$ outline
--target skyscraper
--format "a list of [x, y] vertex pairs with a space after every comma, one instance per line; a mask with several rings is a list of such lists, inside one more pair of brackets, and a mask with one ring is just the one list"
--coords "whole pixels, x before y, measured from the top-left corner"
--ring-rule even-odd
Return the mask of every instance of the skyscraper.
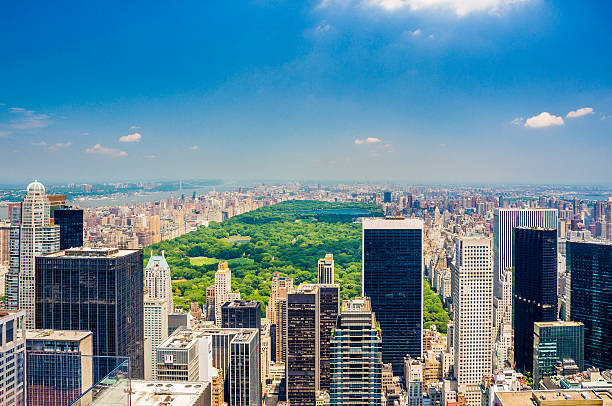
[[521, 371], [531, 371], [533, 366], [533, 340], [534, 322], [551, 321], [557, 321], [557, 234], [555, 229], [549, 228], [527, 227], [516, 227], [514, 233], [514, 349], [516, 368]]
[[330, 405], [382, 405], [382, 370], [381, 333], [377, 326], [376, 318], [371, 308], [369, 298], [358, 298], [350, 300], [343, 301], [341, 308], [331, 340], [331, 372]]
[[330, 342], [332, 333], [338, 315], [339, 295], [339, 285], [301, 284], [297, 289], [289, 292], [287, 302], [287, 353], [285, 366], [287, 379], [287, 395], [291, 404], [304, 405], [314, 405], [316, 398], [316, 392], [320, 390], [329, 390], [330, 384]]
[[328, 284], [330, 285], [318, 284], [318, 331], [319, 359], [318, 363], [319, 375], [319, 385], [318, 390], [330, 391], [330, 378], [331, 374], [330, 365], [330, 343], [333, 329], [336, 325], [339, 310], [340, 296], [339, 285]]
[[333, 254], [326, 254], [324, 258], [318, 260], [318, 284], [334, 284], [334, 263]]
[[59, 227], [51, 224], [50, 211], [50, 203], [46, 195], [44, 186], [40, 183], [35, 181], [28, 185], [26, 195], [21, 207], [21, 220], [19, 236], [19, 280], [18, 284], [19, 296], [18, 308], [26, 311], [26, 328], [34, 328], [35, 312], [35, 257], [48, 253], [58, 251], [60, 243]]
[[81, 330], [93, 332], [94, 356], [120, 356], [129, 357], [133, 378], [142, 378], [144, 373], [143, 266], [142, 250], [121, 250], [109, 248], [85, 248], [84, 247], [57, 252], [36, 258], [36, 328], [59, 330]]
[[529, 209], [508, 208], [497, 208], [494, 212], [493, 234], [494, 236], [494, 286], [496, 297], [502, 297], [501, 287], [502, 275], [505, 270], [513, 266], [513, 229], [516, 227], [532, 227], [557, 228], [558, 214], [558, 209], [552, 209], [533, 208]]
[[423, 261], [423, 221], [419, 219], [407, 219], [398, 217], [363, 219], [363, 227], [362, 294], [370, 298], [372, 310], [376, 315], [382, 331], [382, 351], [384, 363], [392, 363], [394, 374], [403, 375], [404, 356], [409, 355], [414, 358], [420, 358], [422, 347], [422, 329]]
[[25, 352], [26, 342], [25, 311], [9, 311], [0, 309], [0, 364], [2, 372], [0, 375], [0, 404], [5, 405], [25, 406], [26, 399], [25, 394], [26, 387], [25, 374], [26, 367]]
[[60, 250], [79, 247], [83, 246], [83, 210], [78, 208], [68, 206], [64, 206], [55, 210], [53, 214], [54, 222], [60, 229]]
[[170, 268], [165, 258], [165, 253], [163, 250], [160, 256], [151, 255], [144, 272], [145, 274], [145, 292], [148, 297], [154, 299], [166, 299], [166, 304], [168, 307], [168, 313], [172, 313], [174, 310], [174, 306], [171, 279], [171, 273]]
[[275, 272], [272, 277], [268, 306], [266, 308], [266, 317], [270, 320], [271, 326], [271, 336], [274, 341], [272, 344], [275, 350], [271, 352], [273, 360], [277, 362], [285, 362], [287, 350], [287, 297], [288, 293], [293, 287], [293, 279], [288, 277], [281, 277], [279, 273]]
[[311, 285], [300, 285], [297, 291], [293, 291], [288, 294], [287, 303], [287, 350], [285, 367], [287, 390], [287, 399], [291, 405], [315, 405], [317, 385], [319, 381], [317, 327], [317, 290]]
[[584, 356], [585, 366], [606, 369], [612, 369], [612, 293], [611, 285], [612, 277], [612, 243], [567, 241], [567, 266], [566, 271], [570, 276], [570, 319], [584, 324]]
[[555, 366], [558, 361], [568, 360], [572, 360], [577, 364], [579, 372], [584, 370], [584, 326], [582, 323], [570, 321], [555, 321], [551, 322], [534, 322], [533, 384], [535, 388], [539, 388], [539, 383], [542, 378], [555, 375]]
[[230, 302], [226, 302], [222, 307], [222, 328], [254, 328], [261, 332], [261, 304], [258, 302], [253, 300], [249, 301], [245, 300], [235, 300]]
[[234, 337], [230, 344], [231, 351], [230, 374], [230, 397], [231, 405], [242, 406], [260, 406], [262, 397], [261, 391], [260, 368], [260, 362], [259, 331], [255, 329], [244, 329]]
[[[27, 384], [27, 405], [64, 406], [70, 404], [92, 387], [93, 383], [93, 343], [92, 332], [86, 331], [27, 330], [26, 334]], [[92, 399], [91, 393], [83, 397], [83, 403], [90, 403]]]
[[222, 320], [221, 307], [227, 302], [240, 299], [240, 292], [234, 293], [231, 289], [231, 272], [228, 266], [227, 262], [220, 262], [218, 265], [218, 269], [215, 275], [215, 280], [214, 284], [215, 288], [215, 292], [214, 296], [215, 300], [215, 322], [217, 326], [222, 327]]
[[456, 259], [456, 265], [453, 270], [453, 316], [454, 374], [457, 380], [458, 391], [464, 394], [468, 405], [479, 405], [481, 401], [481, 393], [479, 386], [483, 377], [491, 372], [493, 308], [492, 304], [493, 292], [493, 283], [492, 242], [490, 238], [482, 237], [463, 237], [458, 240]]
[[144, 296], [144, 338], [151, 340], [150, 357], [150, 364], [145, 366], [145, 377], [150, 376], [150, 379], [156, 379], [157, 373], [157, 349], [162, 342], [169, 336], [168, 322], [169, 324], [168, 302], [168, 298], [158, 299], [152, 298]]

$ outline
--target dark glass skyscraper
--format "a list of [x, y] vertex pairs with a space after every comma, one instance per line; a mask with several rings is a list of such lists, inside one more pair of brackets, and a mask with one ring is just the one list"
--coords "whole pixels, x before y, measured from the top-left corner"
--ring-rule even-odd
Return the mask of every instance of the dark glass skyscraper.
[[123, 356], [130, 357], [132, 377], [140, 379], [144, 377], [143, 255], [141, 250], [123, 250], [103, 248], [80, 248], [61, 251], [36, 258], [36, 328], [42, 329], [91, 331], [93, 335], [93, 354], [97, 356]]
[[516, 368], [521, 371], [532, 371], [533, 363], [533, 339], [535, 322], [557, 321], [557, 234], [556, 229], [532, 227], [516, 227], [514, 231], [514, 279], [514, 349]]
[[62, 208], [54, 210], [54, 223], [60, 227], [60, 250], [63, 250], [71, 248], [75, 248], [83, 246], [83, 210], [81, 209], [65, 206]]
[[392, 363], [394, 375], [403, 376], [404, 356], [409, 355], [414, 358], [420, 358], [422, 350], [422, 337], [423, 252], [422, 248], [423, 232], [423, 221], [419, 219], [407, 219], [396, 217], [363, 220], [363, 239], [362, 284], [363, 296], [370, 297], [372, 310], [375, 314], [382, 331], [382, 351], [384, 363]]
[[259, 302], [252, 300], [253, 301], [241, 300], [236, 300], [226, 303], [221, 307], [222, 319], [222, 328], [255, 328], [259, 331], [261, 331], [261, 306]]
[[324, 390], [329, 392], [330, 388], [331, 370], [330, 361], [331, 355], [330, 344], [333, 330], [334, 330], [338, 316], [339, 306], [339, 285], [322, 285], [318, 285], [319, 295], [318, 313], [319, 347], [319, 390]]
[[570, 319], [584, 324], [584, 360], [587, 367], [593, 366], [602, 369], [612, 369], [612, 244], [608, 243], [588, 242], [578, 242], [568, 241], [567, 246], [567, 270], [571, 279], [570, 308]]
[[570, 321], [555, 321], [553, 322], [538, 322], [534, 323], [534, 343], [533, 366], [533, 383], [535, 388], [538, 388], [542, 378], [552, 376], [556, 374], [555, 367], [558, 361], [573, 360], [576, 364], [579, 371], [584, 371], [584, 327], [582, 323]]

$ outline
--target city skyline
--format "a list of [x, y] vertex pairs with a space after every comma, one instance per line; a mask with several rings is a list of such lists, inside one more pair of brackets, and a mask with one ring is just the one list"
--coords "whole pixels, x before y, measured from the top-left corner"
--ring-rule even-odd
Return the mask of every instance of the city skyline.
[[[390, 0], [319, 0], [302, 3], [258, 2], [235, 4], [192, 4], [170, 9], [153, 4], [108, 4], [104, 9], [89, 4], [1, 5], [0, 34], [13, 40], [2, 45], [5, 61], [0, 68], [0, 147], [3, 151], [1, 183], [23, 182], [45, 175], [43, 182], [60, 181], [70, 172], [74, 181], [197, 177], [243, 179], [274, 179], [281, 173], [288, 179], [402, 180], [429, 183], [609, 183], [612, 107], [610, 70], [612, 62], [607, 40], [612, 32], [607, 20], [612, 6], [606, 3], [495, 0], [484, 2]], [[580, 150], [580, 165], [567, 166], [567, 158], [574, 156]], [[25, 155], [31, 164], [15, 170]]]

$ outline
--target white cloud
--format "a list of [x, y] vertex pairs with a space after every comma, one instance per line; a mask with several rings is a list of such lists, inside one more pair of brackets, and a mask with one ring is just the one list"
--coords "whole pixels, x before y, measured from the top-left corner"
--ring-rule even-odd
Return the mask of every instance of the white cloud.
[[522, 117], [516, 117], [518, 118], [514, 118], [511, 122], [511, 124], [518, 126], [519, 126], [523, 125], [524, 121], [524, 118]]
[[414, 36], [418, 36], [422, 34], [422, 33], [421, 29], [416, 29], [413, 31], [411, 31], [411, 34]]
[[138, 129], [141, 127], [134, 125], [133, 125], [128, 129], [133, 130]]
[[60, 149], [69, 147], [72, 145], [71, 142], [66, 142], [64, 143], [57, 143], [49, 146], [49, 150], [56, 151]]
[[35, 111], [22, 108], [17, 108], [13, 107], [8, 109], [15, 117], [11, 122], [11, 127], [15, 129], [22, 130], [29, 130], [43, 128], [49, 126], [51, 123], [50, 115], [39, 113]]
[[156, 155], [152, 154], [150, 155], [145, 156], [145, 158], [150, 159], [156, 159], [157, 157]]
[[331, 24], [323, 23], [317, 26], [315, 30], [316, 30], [317, 33], [324, 33], [330, 31], [332, 28]]
[[593, 108], [589, 107], [585, 107], [575, 110], [571, 111], [565, 116], [568, 118], [574, 118], [581, 117], [587, 115], [594, 114], [594, 112]]
[[134, 132], [134, 133], [123, 136], [119, 138], [119, 141], [122, 142], [136, 142], [140, 141], [142, 137], [140, 133]]
[[553, 126], [560, 126], [564, 125], [564, 121], [562, 117], [553, 115], [547, 112], [543, 112], [538, 115], [531, 117], [525, 121], [524, 127], [539, 128]]
[[199, 147], [200, 146], [194, 145], [188, 148], [191, 150], [195, 150], [194, 151], [199, 149]]
[[56, 151], [63, 148], [66, 148], [72, 145], [70, 141], [63, 143], [57, 143], [49, 145], [46, 141], [42, 140], [41, 141], [35, 142], [31, 142], [30, 144], [34, 146], [41, 147], [43, 147], [47, 149], [52, 151]]
[[361, 139], [356, 139], [355, 138], [354, 143], [358, 145], [365, 144], [377, 143], [381, 141], [379, 138], [373, 137], [367, 137], [369, 138]]
[[117, 149], [110, 148], [101, 146], [100, 144], [96, 144], [92, 147], [86, 149], [86, 152], [92, 154], [103, 155], [115, 158], [118, 157], [123, 157], [128, 155], [125, 151], [121, 151]]
[[[379, 8], [388, 12], [392, 12], [404, 9], [415, 11], [431, 9], [444, 9], [449, 10], [461, 17], [476, 12], [487, 12], [490, 14], [499, 14], [509, 6], [518, 3], [523, 2], [528, 0], [361, 0], [361, 4], [366, 6]], [[329, 5], [332, 1], [326, 0], [319, 5], [324, 7]]]

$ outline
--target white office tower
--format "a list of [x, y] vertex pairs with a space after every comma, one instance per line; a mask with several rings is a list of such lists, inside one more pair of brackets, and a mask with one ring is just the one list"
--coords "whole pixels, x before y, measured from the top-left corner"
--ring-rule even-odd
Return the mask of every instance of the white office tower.
[[540, 227], [556, 229], [558, 225], [558, 209], [552, 209], [533, 208], [529, 209], [509, 208], [499, 208], [494, 210], [494, 259], [495, 293], [497, 297], [502, 297], [502, 274], [508, 269], [512, 267], [513, 257], [513, 229], [517, 227]]
[[35, 257], [60, 250], [60, 234], [59, 227], [51, 224], [50, 215], [50, 203], [46, 195], [44, 186], [40, 183], [35, 181], [28, 185], [26, 195], [22, 204], [22, 212], [20, 232], [19, 283], [19, 309], [26, 311], [26, 328], [31, 329], [35, 328]]
[[157, 380], [172, 381], [196, 381], [212, 383], [213, 371], [212, 337], [209, 333], [191, 330], [192, 329], [179, 328], [160, 345], [157, 350]]
[[407, 356], [404, 361], [405, 376], [406, 382], [406, 387], [408, 395], [408, 406], [423, 406], [423, 363], [420, 361]]
[[490, 238], [480, 237], [464, 237], [459, 239], [457, 246], [456, 265], [453, 271], [454, 287], [453, 296], [454, 318], [453, 340], [455, 361], [454, 366], [454, 374], [457, 381], [458, 392], [464, 394], [466, 401], [469, 405], [480, 405], [481, 399], [481, 393], [479, 386], [483, 377], [491, 372], [493, 308], [493, 285], [492, 242]]
[[227, 262], [220, 262], [218, 265], [218, 269], [215, 274], [215, 280], [214, 284], [215, 288], [215, 322], [218, 327], [222, 327], [222, 320], [221, 307], [226, 303], [235, 300], [240, 300], [240, 293], [233, 293], [231, 289], [231, 273]]
[[152, 299], [167, 299], [168, 313], [172, 313], [174, 309], [171, 280], [171, 275], [170, 268], [166, 260], [164, 251], [162, 251], [161, 256], [154, 256], [152, 252], [149, 260], [145, 269], [145, 294]]
[[318, 260], [318, 284], [334, 284], [334, 263], [333, 254], [326, 254], [324, 258]]
[[167, 298], [159, 299], [151, 298], [144, 296], [144, 334], [145, 338], [150, 340], [150, 363], [145, 366], [145, 375], [146, 379], [157, 379], [157, 349], [168, 336], [168, 311], [169, 307]]
[[502, 276], [501, 286], [502, 298], [493, 297], [493, 311], [494, 315], [493, 328], [493, 359], [492, 370], [505, 368], [506, 360], [510, 366], [513, 364], [513, 339], [512, 316], [512, 272], [505, 272]]
[[25, 393], [26, 389], [26, 375], [24, 371], [26, 366], [25, 351], [26, 344], [25, 315], [23, 311], [0, 310], [0, 372], [0, 405], [5, 405], [26, 406]]

